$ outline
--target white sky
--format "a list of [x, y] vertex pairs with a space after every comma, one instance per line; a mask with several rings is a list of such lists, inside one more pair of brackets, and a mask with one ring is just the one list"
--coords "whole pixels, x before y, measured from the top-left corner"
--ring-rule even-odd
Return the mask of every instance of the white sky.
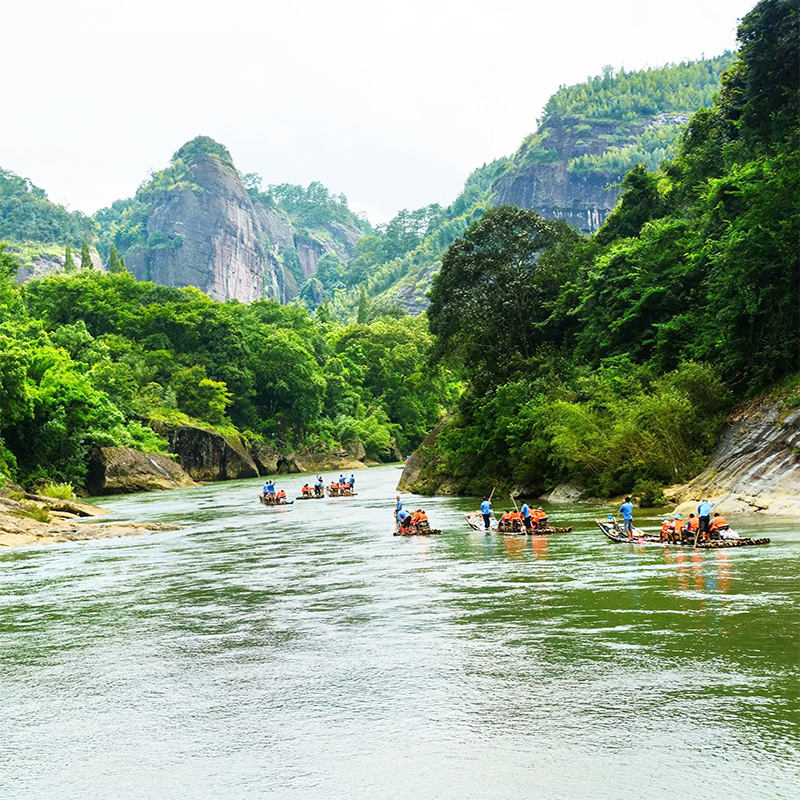
[[545, 102], [558, 86], [582, 81], [608, 65], [633, 69], [717, 54], [734, 46], [737, 21], [756, 0], [460, 0], [407, 0], [403, 3], [360, 0], [136, 0], [26, 0], [4, 4], [0, 166], [32, 179], [56, 201], [89, 213], [133, 192], [151, 170], [163, 168], [179, 145], [201, 133], [225, 143], [242, 172], [260, 172], [265, 183], [321, 181], [334, 192], [345, 192], [353, 209], [365, 211], [373, 222], [387, 221], [400, 209], [453, 201], [471, 170], [499, 156], [512, 154], [535, 125]]

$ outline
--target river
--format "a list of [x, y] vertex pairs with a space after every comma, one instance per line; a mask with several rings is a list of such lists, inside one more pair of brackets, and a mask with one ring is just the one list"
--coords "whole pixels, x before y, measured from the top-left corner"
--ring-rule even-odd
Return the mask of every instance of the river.
[[[605, 542], [591, 521], [601, 510], [581, 505], [550, 507], [552, 523], [575, 526], [576, 532], [542, 539], [504, 538], [470, 531], [462, 519], [475, 501], [441, 498], [419, 501], [443, 535], [429, 538], [393, 537], [392, 507], [399, 470], [384, 466], [356, 473], [358, 497], [296, 503], [287, 509], [265, 509], [255, 502], [260, 481], [221, 483], [188, 490], [103, 499], [118, 520], [157, 520], [185, 524], [185, 530], [120, 539], [17, 549], [0, 553], [0, 798], [63, 800], [253, 800], [264, 797], [325, 799], [626, 798], [793, 798], [800, 787], [800, 524], [759, 519], [740, 527], [773, 540], [769, 546], [693, 553]], [[303, 480], [293, 475], [278, 480], [294, 496]], [[637, 522], [656, 526], [640, 513]]]

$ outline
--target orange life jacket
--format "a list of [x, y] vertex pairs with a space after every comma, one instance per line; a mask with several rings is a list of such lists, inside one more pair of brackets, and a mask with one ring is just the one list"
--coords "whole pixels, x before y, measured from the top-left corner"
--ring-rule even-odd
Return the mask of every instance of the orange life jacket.
[[662, 535], [672, 532], [674, 529], [674, 525], [673, 521], [667, 520], [662, 521], [662, 527], [661, 531]]
[[418, 520], [420, 522], [424, 521], [428, 522], [428, 518], [425, 512], [424, 511], [419, 513]]
[[677, 533], [682, 533], [686, 526], [686, 522], [681, 519], [677, 519], [673, 522], [675, 523], [674, 528]]
[[727, 527], [728, 523], [724, 517], [720, 515], [713, 518], [710, 524], [710, 530], [715, 531]]
[[686, 521], [686, 526], [689, 531], [693, 533], [697, 531], [699, 527], [699, 519], [696, 517], [691, 517]]

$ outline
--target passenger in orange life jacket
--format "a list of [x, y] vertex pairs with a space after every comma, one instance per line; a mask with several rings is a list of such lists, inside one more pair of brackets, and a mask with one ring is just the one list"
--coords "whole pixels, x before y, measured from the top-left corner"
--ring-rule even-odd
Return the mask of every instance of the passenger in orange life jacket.
[[677, 514], [674, 517], [674, 523], [675, 541], [680, 543], [683, 539], [684, 532], [686, 528], [686, 523], [683, 519], [681, 515]]
[[699, 527], [699, 519], [692, 513], [690, 513], [686, 524], [686, 528], [689, 534], [694, 535], [698, 531]]
[[710, 533], [718, 533], [722, 530], [728, 530], [729, 528], [728, 524], [724, 516], [720, 515], [719, 513], [715, 513], [713, 518], [710, 524]]
[[661, 534], [661, 540], [666, 542], [672, 541], [673, 534], [675, 529], [674, 521], [669, 519], [665, 519], [662, 523]]

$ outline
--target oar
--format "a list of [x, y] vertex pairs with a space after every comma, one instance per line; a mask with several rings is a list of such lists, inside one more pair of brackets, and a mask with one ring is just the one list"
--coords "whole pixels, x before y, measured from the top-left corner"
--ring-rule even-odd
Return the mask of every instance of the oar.
[[496, 487], [493, 487], [492, 491], [490, 494], [489, 499], [488, 497], [489, 502], [491, 502], [493, 495], [495, 491]]
[[695, 537], [694, 541], [693, 548], [696, 549], [700, 531], [699, 519], [698, 521], [698, 528]]

